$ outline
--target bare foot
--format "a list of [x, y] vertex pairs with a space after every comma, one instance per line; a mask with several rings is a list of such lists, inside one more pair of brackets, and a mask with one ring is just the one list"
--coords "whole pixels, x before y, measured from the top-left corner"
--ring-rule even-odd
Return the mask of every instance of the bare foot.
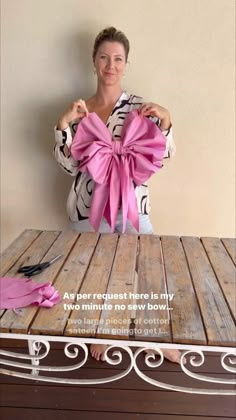
[[105, 361], [104, 353], [107, 347], [108, 347], [107, 345], [99, 344], [91, 344], [90, 346], [90, 350], [91, 356], [97, 360], [97, 361], [102, 360], [100, 361]]
[[[180, 364], [181, 352], [179, 350], [173, 349], [162, 349], [163, 354], [165, 358], [174, 363], [176, 363]], [[186, 364], [186, 358], [183, 359], [183, 364]]]
[[[162, 351], [165, 358], [174, 363], [176, 363], [180, 364], [181, 352], [179, 350], [173, 349], [159, 349]], [[152, 353], [153, 353], [153, 350], [148, 350], [144, 351], [149, 354]], [[183, 364], [186, 364], [186, 358], [183, 359]], [[155, 353], [155, 350], [154, 352]]]
[[[90, 349], [91, 356], [97, 360], [105, 361], [105, 357], [104, 355], [105, 351], [108, 346], [107, 345], [99, 344], [91, 344]], [[180, 364], [181, 353], [179, 350], [173, 349], [161, 349], [165, 358], [174, 363], [176, 363]], [[155, 354], [155, 350], [149, 349], [151, 350], [146, 350], [145, 353], [149, 354], [154, 352]], [[186, 364], [186, 358], [183, 359], [183, 364]]]

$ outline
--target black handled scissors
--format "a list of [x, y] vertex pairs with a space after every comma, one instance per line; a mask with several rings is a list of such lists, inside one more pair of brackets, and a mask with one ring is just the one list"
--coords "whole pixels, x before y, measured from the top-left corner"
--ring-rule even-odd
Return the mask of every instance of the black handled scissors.
[[20, 273], [24, 273], [25, 276], [33, 276], [39, 274], [45, 269], [62, 257], [62, 255], [58, 255], [51, 260], [50, 261], [37, 264], [28, 266], [24, 266], [18, 269], [19, 274]]

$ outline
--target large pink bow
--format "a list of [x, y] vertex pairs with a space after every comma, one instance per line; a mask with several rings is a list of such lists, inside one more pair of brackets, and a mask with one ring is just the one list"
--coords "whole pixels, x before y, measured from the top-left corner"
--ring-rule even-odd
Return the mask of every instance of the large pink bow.
[[138, 186], [145, 182], [150, 176], [161, 168], [166, 144], [166, 139], [156, 124], [146, 117], [141, 117], [137, 110], [132, 110], [128, 115], [123, 126], [120, 140], [113, 140], [112, 135], [106, 126], [96, 113], [92, 112], [80, 122], [73, 140], [71, 151], [73, 157], [80, 162], [79, 170], [83, 172], [88, 172], [95, 182], [95, 187], [93, 193], [89, 221], [96, 231], [99, 229], [100, 223], [104, 215], [111, 227], [111, 231], [114, 232], [117, 214], [122, 200], [123, 230], [123, 234], [126, 226], [126, 221], [128, 218], [138, 232], [139, 224], [138, 212], [133, 182]]

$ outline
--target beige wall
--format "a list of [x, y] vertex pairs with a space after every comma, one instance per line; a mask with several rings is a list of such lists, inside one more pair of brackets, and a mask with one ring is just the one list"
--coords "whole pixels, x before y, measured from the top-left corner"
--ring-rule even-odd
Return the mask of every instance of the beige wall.
[[130, 62], [122, 88], [163, 106], [171, 111], [177, 151], [176, 158], [150, 180], [152, 206], [151, 218], [157, 234], [161, 234], [234, 237], [235, 233], [235, 145], [234, 141], [235, 125], [235, 81], [234, 77], [235, 65], [234, 45], [235, 27], [235, 0], [122, 0], [118, 2], [105, 0], [2, 0], [2, 87], [1, 91], [2, 109], [1, 213], [2, 247], [7, 246], [24, 228], [59, 229], [67, 227], [65, 204], [72, 178], [61, 171], [53, 157], [53, 127], [58, 117], [68, 103], [78, 97], [86, 98], [94, 92], [95, 84], [91, 55], [94, 38], [99, 30], [108, 25], [114, 25], [125, 32], [131, 43]]

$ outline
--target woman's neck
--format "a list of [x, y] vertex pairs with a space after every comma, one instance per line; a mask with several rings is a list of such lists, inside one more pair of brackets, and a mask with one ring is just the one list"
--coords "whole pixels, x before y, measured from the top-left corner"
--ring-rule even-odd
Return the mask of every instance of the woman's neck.
[[104, 107], [109, 106], [117, 102], [123, 91], [121, 87], [119, 86], [97, 86], [97, 91], [94, 97], [95, 100], [97, 105], [101, 107], [104, 106]]

